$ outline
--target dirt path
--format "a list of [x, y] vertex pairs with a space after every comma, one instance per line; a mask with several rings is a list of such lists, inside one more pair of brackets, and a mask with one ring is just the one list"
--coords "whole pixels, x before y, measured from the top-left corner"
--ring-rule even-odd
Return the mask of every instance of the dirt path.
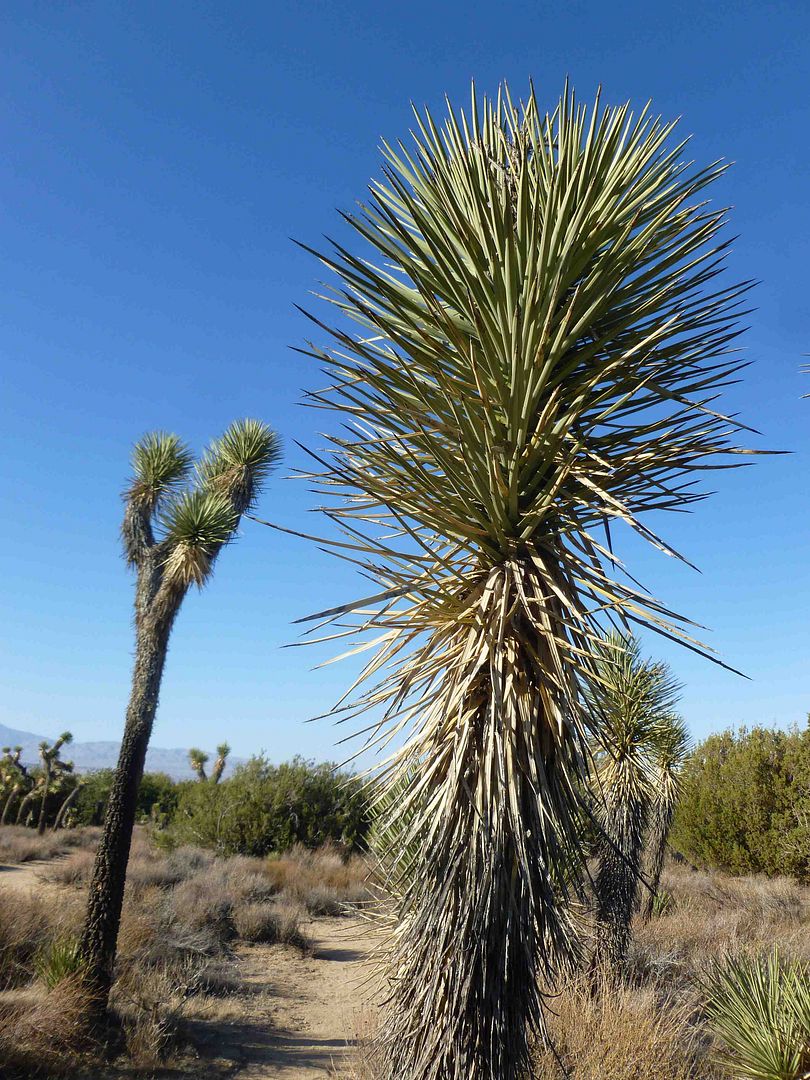
[[311, 922], [306, 930], [314, 945], [313, 955], [307, 956], [288, 946], [240, 946], [237, 950], [242, 988], [234, 1014], [219, 1021], [207, 1017], [205, 1041], [215, 1048], [217, 1056], [234, 1063], [236, 1080], [310, 1080], [331, 1075], [350, 1065], [357, 1034], [367, 1020], [370, 992], [368, 959], [372, 941], [367, 921], [355, 918], [319, 918]]
[[54, 888], [51, 884], [43, 881], [38, 875], [43, 868], [54, 864], [55, 859], [48, 860], [37, 860], [21, 864], [0, 864], [0, 889], [9, 889], [27, 892], [42, 892], [43, 888]]
[[[308, 956], [289, 946], [238, 945], [236, 949], [239, 990], [226, 998], [209, 1000], [208, 1008], [188, 1018], [204, 1058], [224, 1069], [234, 1080], [310, 1080], [332, 1076], [350, 1077], [353, 1052], [358, 1032], [368, 1025], [372, 993], [369, 983], [369, 955], [375, 939], [367, 921], [357, 917], [335, 918], [314, 918], [304, 928], [314, 947]], [[0, 865], [0, 888], [39, 894], [59, 888], [37, 876], [46, 863], [37, 861], [19, 865]]]

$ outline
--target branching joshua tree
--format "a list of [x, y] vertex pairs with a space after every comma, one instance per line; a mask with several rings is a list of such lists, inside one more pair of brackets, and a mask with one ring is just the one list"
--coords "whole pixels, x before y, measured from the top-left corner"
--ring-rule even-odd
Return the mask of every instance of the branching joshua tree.
[[211, 776], [212, 783], [217, 784], [221, 780], [231, 749], [227, 742], [223, 742], [216, 747], [217, 755], [212, 769]]
[[40, 807], [38, 822], [38, 831], [40, 835], [44, 834], [46, 827], [47, 802], [54, 777], [65, 771], [72, 771], [72, 764], [61, 761], [60, 755], [62, 746], [72, 741], [72, 733], [65, 731], [50, 746], [46, 741], [40, 742], [39, 750], [43, 779], [42, 801]]
[[100, 1010], [106, 1006], [112, 975], [138, 791], [155, 714], [171, 631], [183, 601], [192, 585], [203, 586], [212, 574], [219, 552], [234, 538], [241, 516], [252, 507], [266, 478], [281, 456], [278, 436], [259, 421], [247, 420], [233, 424], [202, 456], [191, 479], [192, 455], [173, 434], [146, 435], [134, 448], [132, 480], [126, 494], [122, 531], [126, 561], [136, 571], [135, 606], [136, 647], [131, 691], [120, 754], [108, 801], [101, 840], [97, 851], [81, 945], [84, 972]]
[[200, 781], [207, 781], [207, 776], [205, 766], [209, 759], [209, 755], [198, 748], [190, 748], [188, 752], [189, 765]]
[[648, 920], [652, 915], [655, 897], [658, 891], [666, 851], [667, 841], [681, 789], [683, 770], [689, 750], [689, 737], [684, 722], [674, 714], [657, 741], [653, 780], [653, 795], [645, 857], [645, 877], [650, 887], [642, 891], [640, 908], [643, 919]]
[[674, 711], [680, 687], [665, 664], [642, 659], [638, 640], [613, 633], [607, 636], [601, 647], [598, 675], [588, 696], [588, 706], [603, 741], [596, 751], [597, 770], [592, 785], [598, 867], [595, 882], [598, 928], [594, 963], [606, 973], [619, 973], [624, 963], [631, 934], [631, 923], [641, 885], [642, 858], [656, 800], [659, 774], [658, 762], [677, 720]]
[[391, 892], [401, 897], [389, 953], [390, 999], [380, 1047], [385, 1080], [514, 1080], [528, 1072], [532, 1033], [543, 1026], [545, 986], [579, 951], [569, 900], [585, 877], [580, 842], [589, 728], [598, 726], [582, 705], [609, 621], [634, 620], [697, 647], [675, 615], [635, 585], [617, 562], [609, 526], [621, 524], [673, 555], [645, 517], [652, 511], [681, 510], [703, 496], [695, 480], [729, 460], [739, 425], [719, 412], [718, 392], [742, 365], [730, 351], [746, 285], [716, 283], [727, 242], [718, 238], [725, 212], [707, 207], [704, 192], [726, 167], [689, 168], [670, 124], [623, 107], [583, 109], [567, 89], [551, 115], [541, 114], [533, 94], [518, 108], [504, 92], [437, 126], [428, 114], [417, 114], [414, 148], [384, 144], [385, 177], [371, 187], [371, 203], [348, 221], [361, 239], [359, 254], [338, 245], [318, 257], [337, 274], [334, 327], [315, 319], [332, 344], [306, 348], [327, 370], [329, 382], [309, 403], [336, 412], [342, 426], [313, 468], [327, 517], [341, 528], [327, 540], [375, 583], [369, 594], [311, 617], [329, 624], [323, 635], [346, 635], [347, 650], [374, 649], [359, 681], [335, 710], [345, 720], [371, 709], [370, 743], [409, 733], [378, 773], [378, 781], [395, 787], [415, 761], [419, 767], [393, 813], [407, 816], [417, 858]]

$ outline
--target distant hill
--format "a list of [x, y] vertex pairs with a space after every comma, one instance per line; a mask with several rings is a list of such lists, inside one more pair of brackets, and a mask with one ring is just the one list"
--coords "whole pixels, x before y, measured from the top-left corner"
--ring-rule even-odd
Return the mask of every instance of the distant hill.
[[[84, 772], [116, 766], [119, 749], [118, 741], [73, 742], [62, 752], [65, 760], [72, 760], [77, 771]], [[166, 773], [175, 780], [190, 779], [195, 775], [189, 767], [186, 748], [167, 748], [151, 747], [147, 750], [146, 771]], [[49, 736], [13, 729], [0, 723], [0, 746], [23, 746], [22, 760], [27, 764], [36, 764], [38, 760], [38, 747], [43, 740], [52, 741], [56, 734]], [[245, 758], [229, 758], [226, 776], [232, 767], [245, 761]], [[216, 755], [214, 751], [209, 751], [212, 763]]]

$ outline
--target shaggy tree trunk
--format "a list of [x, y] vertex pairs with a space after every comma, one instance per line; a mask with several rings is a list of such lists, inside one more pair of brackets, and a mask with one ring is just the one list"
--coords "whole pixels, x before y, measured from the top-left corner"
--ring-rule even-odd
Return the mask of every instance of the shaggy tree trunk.
[[636, 906], [641, 874], [645, 816], [642, 806], [631, 804], [614, 808], [613, 820], [614, 828], [607, 826], [599, 841], [599, 864], [595, 882], [598, 921], [594, 968], [608, 974], [620, 972], [625, 962], [630, 942], [632, 917]]
[[46, 824], [46, 817], [47, 803], [50, 787], [50, 778], [49, 771], [46, 770], [43, 789], [42, 799], [39, 812], [37, 831], [39, 835], [44, 835]]
[[159, 612], [158, 618], [140, 620], [131, 694], [117, 767], [108, 801], [102, 835], [96, 855], [81, 946], [87, 982], [92, 989], [99, 1013], [105, 1010], [112, 981], [128, 861], [135, 819], [137, 798], [158, 701], [161, 680], [176, 607]]
[[62, 825], [68, 810], [78, 795], [82, 785], [78, 783], [63, 802], [57, 814], [53, 827], [55, 833]]
[[7, 823], [9, 814], [13, 801], [19, 792], [12, 791], [6, 800], [3, 808], [2, 817], [0, 817], [0, 826], [5, 826]]
[[646, 922], [652, 917], [654, 903], [659, 887], [665, 857], [667, 841], [673, 817], [673, 808], [659, 805], [655, 808], [650, 832], [647, 876], [649, 888], [644, 888], [640, 906], [642, 920]]
[[27, 808], [37, 793], [36, 788], [25, 795], [21, 801], [15, 821], [17, 825], [21, 824], [24, 810]]

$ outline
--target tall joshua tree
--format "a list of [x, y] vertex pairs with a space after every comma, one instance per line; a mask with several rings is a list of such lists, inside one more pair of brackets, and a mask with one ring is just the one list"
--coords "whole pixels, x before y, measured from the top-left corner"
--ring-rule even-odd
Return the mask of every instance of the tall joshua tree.
[[87, 980], [94, 990], [98, 1007], [105, 1007], [111, 981], [137, 797], [156, 710], [171, 631], [183, 601], [192, 585], [203, 586], [212, 574], [219, 552], [234, 538], [241, 516], [253, 506], [265, 479], [281, 455], [278, 437], [269, 427], [255, 420], [235, 422], [199, 459], [192, 479], [193, 456], [174, 434], [149, 434], [134, 447], [132, 479], [126, 493], [122, 532], [126, 561], [135, 571], [135, 657], [131, 689], [119, 759], [109, 797], [102, 835], [96, 856], [81, 946]]
[[47, 801], [54, 778], [64, 771], [72, 771], [72, 764], [61, 761], [60, 755], [62, 746], [72, 741], [72, 734], [67, 731], [61, 734], [50, 746], [46, 741], [40, 742], [39, 750], [43, 779], [42, 801], [40, 807], [38, 822], [38, 834], [43, 835], [46, 828]]
[[207, 781], [207, 776], [205, 768], [210, 756], [198, 748], [190, 748], [188, 752], [189, 765], [200, 781]]
[[375, 582], [372, 594], [320, 613], [329, 636], [346, 635], [348, 651], [373, 649], [361, 678], [335, 710], [344, 719], [373, 709], [371, 742], [410, 733], [381, 769], [380, 781], [395, 787], [416, 762], [415, 776], [393, 812], [405, 817], [417, 854], [391, 892], [401, 897], [388, 960], [392, 987], [381, 1047], [385, 1080], [514, 1080], [528, 1072], [532, 1031], [542, 1027], [544, 983], [578, 950], [568, 897], [583, 877], [579, 819], [591, 718], [583, 707], [583, 688], [592, 682], [607, 620], [627, 618], [690, 642], [676, 617], [634, 585], [614, 559], [609, 526], [618, 522], [673, 555], [644, 518], [651, 511], [681, 510], [702, 496], [694, 481], [727, 460], [738, 425], [719, 413], [716, 398], [739, 364], [729, 353], [745, 286], [716, 284], [726, 243], [718, 238], [725, 213], [706, 208], [705, 191], [725, 166], [691, 169], [671, 139], [673, 126], [627, 107], [585, 110], [567, 89], [553, 113], [541, 114], [533, 93], [518, 107], [504, 91], [437, 126], [428, 113], [416, 114], [415, 148], [384, 144], [384, 179], [372, 185], [370, 203], [347, 221], [362, 240], [360, 254], [338, 245], [318, 256], [337, 276], [334, 326], [314, 320], [332, 344], [306, 348], [328, 371], [329, 383], [310, 403], [336, 412], [342, 423], [313, 471], [329, 519], [343, 529], [331, 542]]
[[597, 751], [597, 771], [592, 785], [598, 866], [595, 882], [598, 923], [595, 963], [606, 972], [619, 972], [624, 962], [630, 938], [630, 929], [642, 879], [642, 857], [656, 799], [656, 785], [659, 778], [658, 763], [676, 719], [674, 709], [680, 688], [665, 664], [642, 659], [638, 640], [613, 633], [602, 644], [597, 678], [590, 691], [588, 705], [604, 741]]
[[683, 770], [689, 750], [689, 736], [683, 721], [673, 714], [657, 742], [653, 778], [653, 793], [645, 861], [646, 876], [649, 887], [642, 892], [640, 907], [643, 919], [647, 920], [652, 916], [654, 900], [658, 890], [665, 856], [668, 837], [682, 785]]
[[212, 783], [217, 784], [221, 780], [231, 749], [227, 742], [223, 742], [216, 747], [217, 755], [212, 769], [211, 776]]

